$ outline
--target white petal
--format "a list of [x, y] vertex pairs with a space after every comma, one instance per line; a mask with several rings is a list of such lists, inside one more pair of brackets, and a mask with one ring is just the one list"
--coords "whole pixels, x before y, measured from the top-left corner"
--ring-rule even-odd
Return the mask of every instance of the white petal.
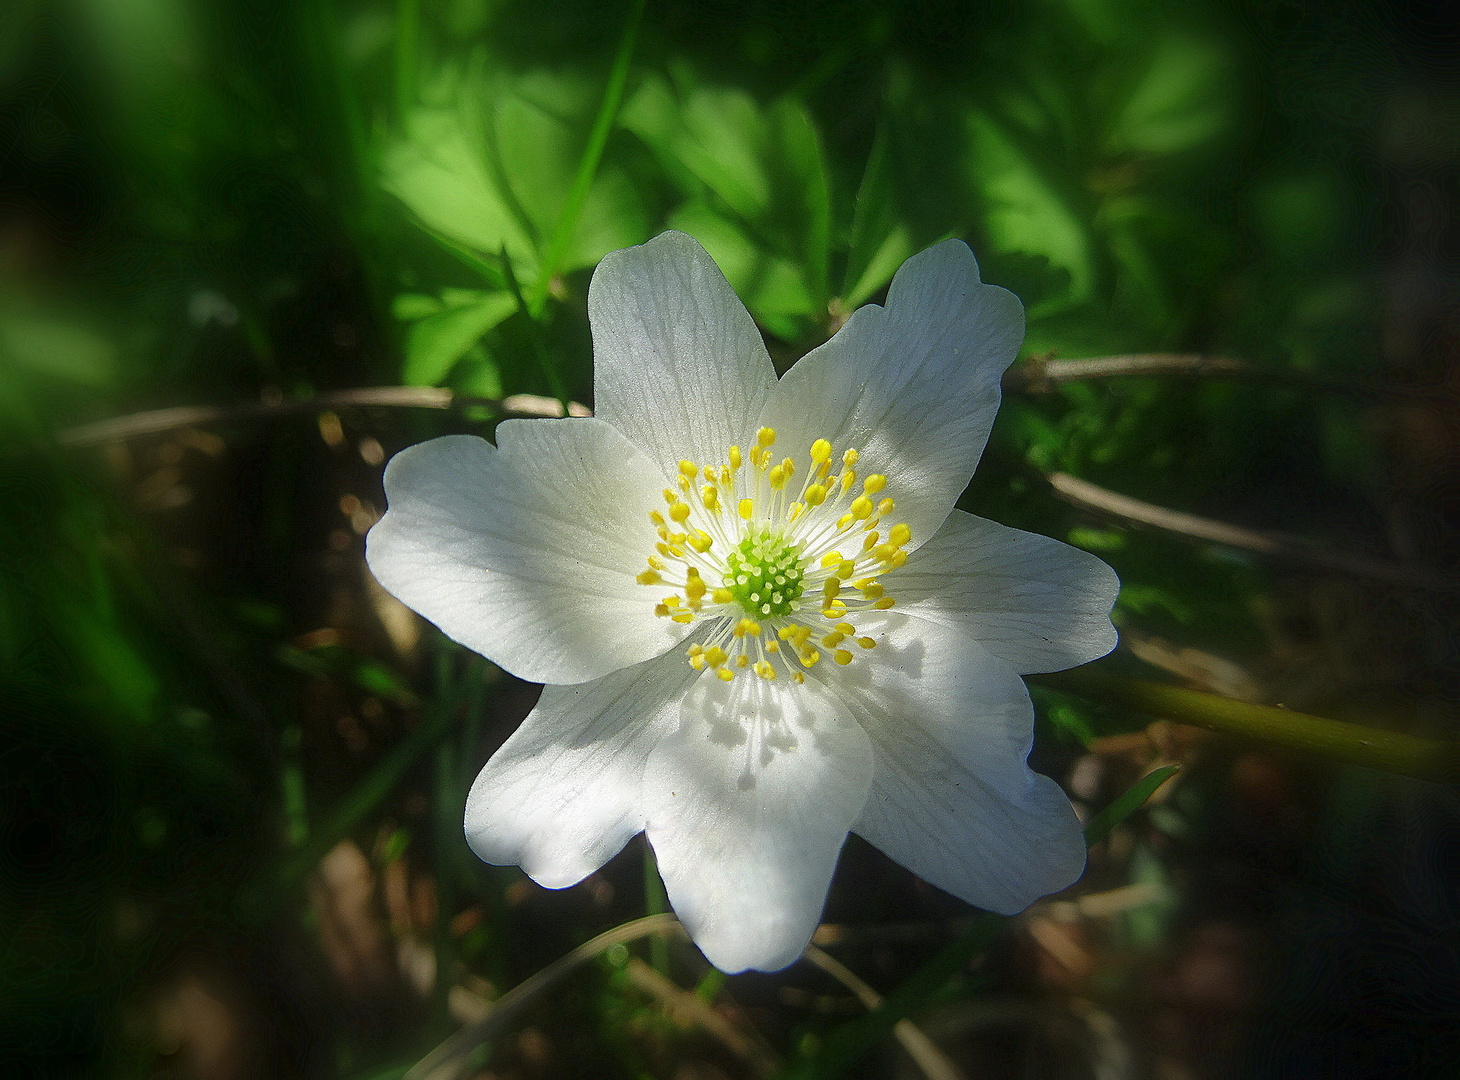
[[384, 474], [389, 510], [368, 536], [367, 561], [381, 585], [455, 639], [523, 679], [557, 683], [583, 682], [658, 655], [685, 635], [689, 628], [653, 616], [657, 588], [636, 583], [657, 538], [647, 515], [657, 505], [665, 481], [655, 466], [611, 426], [599, 419], [505, 421], [497, 427], [498, 447], [472, 436], [448, 436], [414, 446], [394, 456]]
[[534, 880], [551, 889], [572, 885], [605, 863], [645, 826], [641, 790], [644, 766], [657, 740], [678, 726], [681, 699], [696, 674], [682, 655], [672, 653], [583, 685], [545, 687], [537, 706], [479, 773], [466, 803], [465, 826], [469, 844], [482, 860], [501, 865], [519, 864]]
[[697, 241], [683, 233], [670, 231], [642, 245], [611, 253], [600, 262], [591, 282], [588, 301], [594, 348], [595, 378], [595, 414], [618, 427], [671, 476], [685, 458], [702, 464], [723, 462], [728, 446], [753, 440], [756, 421], [776, 374], [757, 327], [721, 272]]
[[711, 962], [728, 973], [746, 969], [777, 970], [798, 959], [818, 923], [839, 851], [866, 798], [872, 770], [871, 751], [866, 736], [837, 703], [810, 681], [805, 686], [769, 682], [744, 674], [729, 684], [708, 676], [696, 683], [685, 700], [680, 729], [657, 745], [646, 772], [647, 829], [671, 903], [689, 933]]
[[1109, 616], [1120, 585], [1113, 570], [1096, 556], [1048, 537], [1004, 526], [954, 509], [938, 532], [914, 553], [906, 565], [885, 578], [899, 610], [963, 630], [1020, 673], [1057, 671], [1093, 660], [1112, 650], [1118, 638]]
[[800, 458], [816, 438], [830, 439], [839, 454], [846, 447], [859, 451], [858, 474], [881, 473], [889, 478], [885, 494], [897, 501], [896, 519], [911, 525], [914, 546], [932, 536], [965, 488], [980, 457], [1000, 401], [1000, 375], [1014, 358], [1025, 331], [1022, 305], [1010, 291], [981, 283], [976, 261], [965, 243], [951, 239], [910, 258], [894, 276], [885, 308], [870, 304], [857, 310], [833, 338], [797, 362], [777, 384], [762, 419], [778, 431], [777, 450]]
[[876, 757], [872, 790], [854, 831], [925, 880], [977, 906], [1005, 914], [1021, 910], [1036, 899], [1071, 884], [1082, 872], [1086, 855], [1080, 826], [1068, 799], [1053, 781], [1029, 770], [1026, 759], [1032, 743], [1033, 715], [1027, 691], [1012, 669], [961, 633], [922, 619], [888, 615], [876, 629], [874, 619], [863, 622], [880, 643], [827, 681], [870, 737]]

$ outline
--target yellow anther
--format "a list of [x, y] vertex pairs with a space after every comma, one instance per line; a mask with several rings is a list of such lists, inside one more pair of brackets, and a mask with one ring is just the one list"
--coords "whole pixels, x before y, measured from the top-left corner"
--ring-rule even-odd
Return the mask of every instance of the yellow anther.
[[849, 512], [840, 517], [837, 522], [837, 530], [845, 529], [852, 524], [855, 519], [853, 514]]
[[744, 520], [750, 520], [754, 512], [754, 507], [753, 500], [749, 498], [744, 498], [739, 501], [738, 508], [739, 517]]
[[882, 517], [890, 515], [895, 510], [895, 504], [893, 499], [887, 497], [879, 501], [877, 508], [878, 515]]
[[702, 578], [696, 576], [688, 579], [685, 586], [685, 593], [691, 602], [699, 601], [704, 595], [706, 591], [706, 586]]
[[722, 466], [720, 470], [720, 483], [725, 486], [729, 486], [732, 478], [732, 469], [728, 466]]
[[728, 458], [731, 470], [740, 468], [743, 462], [741, 450], [738, 445], [732, 445], [729, 449]]
[[845, 492], [855, 483], [857, 474], [853, 469], [847, 467], [840, 475], [840, 485], [843, 492]]
[[835, 662], [839, 665], [845, 666], [853, 660], [853, 655], [849, 650], [841, 649], [836, 651], [833, 655]]
[[805, 506], [799, 502], [795, 502], [790, 505], [788, 516], [788, 521], [793, 522], [797, 520], [805, 510]]
[[701, 671], [705, 669], [706, 663], [706, 658], [702, 655], [695, 655], [690, 657], [688, 662], [693, 669], [697, 671]]
[[757, 442], [760, 447], [768, 447], [774, 444], [776, 437], [776, 432], [773, 428], [767, 427], [761, 427], [757, 433]]
[[795, 467], [793, 459], [786, 457], [781, 464], [785, 474], [788, 479], [795, 474]]
[[894, 597], [886, 596], [878, 600], [873, 605], [875, 609], [882, 610], [886, 610], [892, 608], [895, 603]]
[[691, 479], [695, 478], [698, 474], [698, 468], [695, 463], [688, 460], [682, 460], [679, 464], [679, 471], [684, 476]]
[[676, 482], [678, 487], [681, 492], [686, 493], [690, 491], [691, 487], [691, 482], [689, 478], [681, 475], [677, 478]]
[[855, 571], [855, 563], [851, 560], [846, 560], [841, 563], [836, 572], [838, 577], [845, 579], [850, 578]]
[[719, 498], [717, 489], [709, 484], [705, 484], [701, 490], [701, 494], [703, 503], [708, 510], [717, 512], [719, 508]]
[[689, 536], [687, 541], [690, 546], [698, 552], [703, 553], [709, 550], [713, 543], [713, 539], [709, 534], [702, 530], [697, 530]]
[[711, 666], [718, 667], [722, 665], [729, 656], [723, 649], [718, 646], [714, 646], [704, 652], [704, 655], [707, 661]]
[[845, 465], [849, 468], [856, 465], [859, 460], [859, 453], [854, 449], [848, 449], [844, 454], [842, 459]]
[[749, 656], [745, 654], [741, 654], [736, 657], [735, 662], [736, 666], [740, 668], [744, 668], [748, 666], [750, 662]]
[[910, 542], [912, 535], [910, 527], [905, 523], [900, 523], [893, 526], [888, 535], [888, 542], [896, 547], [900, 547]]
[[735, 673], [726, 667], [721, 667], [716, 670], [717, 677], [723, 681], [728, 682], [733, 680]]
[[772, 640], [764, 645], [766, 652], [774, 654], [780, 652], [780, 645], [778, 641]]
[[850, 636], [855, 633], [855, 627], [850, 623], [844, 622], [836, 625], [835, 629], [839, 631], [845, 635]]
[[661, 512], [654, 510], [649, 513], [650, 521], [657, 526], [662, 527], [666, 525], [666, 520]]
[[787, 625], [782, 627], [778, 630], [777, 635], [781, 640], [788, 640], [794, 636], [797, 627]]
[[897, 568], [903, 566], [908, 560], [908, 553], [900, 549], [893, 557], [888, 560], [889, 568]]
[[810, 456], [815, 463], [819, 464], [826, 462], [830, 459], [832, 452], [832, 445], [825, 439], [817, 439], [812, 444], [810, 450]]
[[752, 619], [748, 618], [742, 618], [736, 625], [734, 633], [737, 638], [747, 636], [759, 636], [761, 632], [761, 627], [759, 623]]
[[811, 668], [820, 660], [820, 653], [814, 649], [808, 648], [800, 654], [800, 661], [804, 667]]
[[847, 609], [845, 604], [838, 601], [824, 606], [822, 610], [823, 617], [834, 621], [840, 619], [847, 614]]
[[767, 661], [762, 660], [756, 664], [754, 670], [761, 678], [772, 682], [776, 677], [776, 672], [772, 665]]
[[876, 641], [870, 637], [863, 636], [855, 639], [858, 645], [863, 649], [873, 649], [876, 645]]
[[866, 599], [876, 600], [882, 597], [884, 592], [884, 588], [882, 584], [874, 580], [869, 580], [866, 584], [858, 586]]
[[811, 506], [816, 506], [820, 505], [825, 501], [827, 494], [825, 487], [819, 484], [812, 484], [807, 489], [804, 497], [807, 504]]
[[664, 598], [662, 602], [664, 606], [672, 610], [678, 608], [681, 602], [681, 598], [677, 595], [672, 595]]
[[777, 465], [770, 469], [768, 477], [770, 485], [773, 490], [778, 490], [784, 486], [787, 477], [783, 466]]
[[[849, 508], [852, 515], [859, 520], [864, 520], [871, 516], [874, 508], [871, 500], [864, 496], [854, 499]], [[675, 512], [671, 510], [671, 517]]]
[[885, 475], [879, 474], [872, 474], [867, 476], [863, 483], [864, 492], [868, 495], [872, 495], [882, 490], [886, 484], [886, 479]]
[[799, 672], [793, 672], [793, 680], [799, 685], [806, 682], [804, 673], [797, 671]]
[[692, 645], [685, 651], [688, 656], [694, 656], [705, 652], [704, 647], [697, 643]]
[[667, 606], [661, 603], [655, 606], [654, 610], [654, 614], [659, 617], [669, 617], [670, 612]]
[[891, 560], [901, 549], [891, 543], [877, 545], [872, 554], [885, 561]]
[[825, 635], [822, 639], [822, 644], [827, 647], [834, 647], [841, 643], [847, 636], [838, 630], [834, 631]]
[[655, 556], [649, 556], [647, 559], [648, 565], [653, 569], [662, 571], [666, 568], [665, 563], [660, 559]]
[[820, 563], [821, 567], [826, 568], [840, 563], [844, 560], [842, 554], [838, 551], [833, 551], [822, 557]]
[[661, 580], [659, 573], [652, 569], [640, 572], [635, 579], [640, 585], [651, 585], [657, 583]]
[[716, 603], [722, 604], [729, 603], [733, 600], [733, 593], [728, 588], [717, 588], [712, 591], [711, 596], [712, 600]]
[[682, 502], [678, 502], [670, 507], [669, 514], [670, 518], [677, 523], [683, 523], [689, 515], [690, 511], [688, 504]]
[[839, 578], [834, 576], [828, 578], [823, 585], [823, 593], [829, 599], [833, 599], [839, 595], [840, 589], [842, 583]]
[[679, 494], [673, 488], [665, 488], [662, 493], [667, 505], [672, 506], [679, 501]]
[[694, 619], [694, 612], [689, 610], [685, 610], [671, 616], [671, 621], [682, 624], [690, 624]]
[[864, 551], [870, 550], [877, 544], [879, 537], [875, 531], [871, 531], [864, 537], [863, 546]]

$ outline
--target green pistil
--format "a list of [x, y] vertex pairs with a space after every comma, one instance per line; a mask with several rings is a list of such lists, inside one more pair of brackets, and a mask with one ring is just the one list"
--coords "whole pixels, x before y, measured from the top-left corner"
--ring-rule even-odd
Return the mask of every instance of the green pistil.
[[754, 618], [783, 617], [792, 614], [804, 588], [804, 569], [800, 559], [800, 547], [767, 530], [751, 531], [728, 556], [724, 585], [747, 614]]

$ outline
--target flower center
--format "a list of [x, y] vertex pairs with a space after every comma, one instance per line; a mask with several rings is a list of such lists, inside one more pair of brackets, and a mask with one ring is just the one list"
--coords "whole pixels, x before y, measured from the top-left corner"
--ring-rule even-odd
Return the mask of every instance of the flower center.
[[746, 670], [770, 681], [782, 676], [800, 684], [827, 648], [838, 666], [853, 662], [852, 646], [871, 650], [877, 641], [858, 632], [857, 616], [895, 606], [879, 578], [905, 564], [912, 532], [904, 522], [882, 527], [895, 509], [894, 499], [883, 494], [887, 478], [875, 473], [858, 478], [859, 451], [849, 448], [837, 459], [828, 439], [812, 442], [803, 481], [795, 482], [801, 469], [791, 456], [773, 464], [774, 429], [761, 428], [747, 454], [737, 445], [728, 447], [726, 464], [705, 466], [682, 460], [675, 487], [664, 490], [665, 510], [649, 513], [660, 538], [637, 580], [643, 586], [674, 589], [654, 606], [656, 614], [682, 624], [709, 623], [703, 642], [687, 649], [689, 664], [727, 681]]
[[752, 529], [727, 556], [724, 586], [749, 616], [785, 617], [793, 613], [804, 590], [804, 569], [799, 558], [800, 545], [766, 528]]

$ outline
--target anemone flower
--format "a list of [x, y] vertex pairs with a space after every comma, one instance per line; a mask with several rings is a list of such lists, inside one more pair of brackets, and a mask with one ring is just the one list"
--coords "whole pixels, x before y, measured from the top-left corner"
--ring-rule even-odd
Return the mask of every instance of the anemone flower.
[[1102, 656], [1116, 641], [1109, 614], [1119, 584], [1108, 566], [1083, 551], [953, 509], [980, 458], [999, 403], [1000, 378], [1023, 338], [1023, 307], [1011, 292], [982, 282], [968, 246], [949, 240], [910, 258], [892, 280], [885, 306], [867, 305], [779, 379], [754, 322], [706, 251], [688, 235], [670, 232], [602, 260], [588, 292], [595, 364], [595, 417], [501, 422], [494, 444], [472, 436], [439, 437], [396, 454], [384, 474], [389, 511], [368, 535], [367, 561], [382, 585], [457, 641], [522, 679], [547, 684], [535, 709], [479, 773], [464, 811], [469, 845], [487, 863], [517, 864], [544, 887], [565, 888], [598, 869], [639, 832], [646, 832], [675, 912], [708, 959], [724, 971], [781, 969], [801, 955], [817, 924], [846, 834], [855, 832], [926, 881], [980, 908], [1011, 914], [1079, 877], [1086, 853], [1073, 807], [1054, 781], [1028, 769], [1034, 714], [1021, 674], [1058, 670]]

